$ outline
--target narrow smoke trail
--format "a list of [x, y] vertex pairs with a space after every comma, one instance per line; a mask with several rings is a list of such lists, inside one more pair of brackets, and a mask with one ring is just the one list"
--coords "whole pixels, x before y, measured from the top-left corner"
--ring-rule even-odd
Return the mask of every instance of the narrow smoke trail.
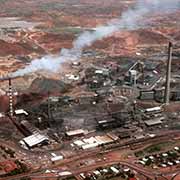
[[34, 60], [27, 66], [23, 69], [21, 69], [12, 74], [12, 76], [22, 76], [26, 74], [36, 72], [40, 70], [45, 70], [49, 71], [56, 72], [59, 70], [61, 64], [67, 61], [73, 61], [78, 60], [81, 56], [82, 52], [84, 48], [91, 45], [96, 41], [106, 37], [119, 30], [127, 29], [128, 30], [132, 30], [137, 29], [144, 26], [146, 22], [142, 21], [143, 17], [153, 13], [156, 12], [166, 13], [174, 11], [180, 8], [180, 0], [137, 0], [137, 1], [136, 5], [132, 8], [123, 13], [119, 19], [114, 19], [112, 20], [104, 26], [100, 26], [96, 28], [93, 32], [86, 31], [79, 36], [73, 43], [73, 48], [71, 49], [62, 49], [59, 56], [60, 57], [46, 56], [40, 59], [36, 59]]

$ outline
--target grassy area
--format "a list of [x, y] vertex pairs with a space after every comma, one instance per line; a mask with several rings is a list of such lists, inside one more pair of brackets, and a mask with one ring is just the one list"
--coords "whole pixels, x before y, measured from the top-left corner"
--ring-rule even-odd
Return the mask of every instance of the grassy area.
[[4, 4], [7, 0], [0, 0], [0, 4]]
[[167, 148], [173, 145], [175, 143], [171, 142], [163, 142], [158, 144], [152, 145], [140, 151], [135, 152], [135, 155], [138, 157], [145, 156], [143, 155], [156, 153], [162, 151], [163, 151]]
[[70, 177], [68, 178], [62, 178], [64, 179], [60, 178], [57, 180], [76, 180], [76, 178], [74, 177]]
[[63, 10], [63, 9], [66, 5], [66, 4], [58, 2], [52, 2], [48, 3], [44, 2], [46, 3], [42, 3], [39, 8], [40, 8], [41, 11], [45, 11], [46, 12], [50, 10], [59, 10], [57, 11]]
[[172, 126], [172, 128], [170, 129], [175, 130], [180, 130], [180, 124], [179, 124]]
[[114, 177], [112, 178], [108, 179], [110, 180], [126, 180], [124, 178], [120, 177]]
[[73, 35], [80, 34], [83, 30], [81, 28], [75, 27], [57, 27], [57, 26], [53, 28], [48, 30], [49, 32], [53, 33], [62, 34], [66, 34], [64, 33], [68, 34], [66, 33], [71, 34], [75, 34]]

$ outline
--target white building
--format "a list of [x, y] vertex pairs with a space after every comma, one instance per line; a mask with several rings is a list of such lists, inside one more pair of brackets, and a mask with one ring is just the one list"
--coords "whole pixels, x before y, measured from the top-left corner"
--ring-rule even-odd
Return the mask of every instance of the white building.
[[48, 141], [48, 138], [45, 136], [38, 133], [34, 133], [36, 134], [33, 134], [27, 137], [23, 138], [23, 140], [27, 146], [31, 148], [40, 144], [42, 144]]
[[15, 110], [15, 114], [18, 115], [24, 115], [28, 116], [28, 113], [23, 109], [17, 109], [19, 110]]
[[66, 132], [66, 135], [70, 137], [75, 136], [80, 136], [85, 134], [86, 132], [82, 129], [76, 129], [78, 130], [74, 130]]

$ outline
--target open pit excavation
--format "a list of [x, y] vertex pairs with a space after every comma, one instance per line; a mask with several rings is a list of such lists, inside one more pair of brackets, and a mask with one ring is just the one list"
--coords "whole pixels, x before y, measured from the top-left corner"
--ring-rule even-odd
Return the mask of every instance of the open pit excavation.
[[16, 1], [0, 1], [0, 128], [0, 180], [149, 180], [180, 180], [180, 17], [180, 0], [75, 0], [28, 0]]

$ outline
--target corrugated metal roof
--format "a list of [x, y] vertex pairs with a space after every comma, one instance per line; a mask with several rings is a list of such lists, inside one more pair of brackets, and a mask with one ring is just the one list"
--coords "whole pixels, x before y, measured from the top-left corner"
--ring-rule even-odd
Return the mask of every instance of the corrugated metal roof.
[[55, 162], [56, 161], [62, 160], [63, 158], [63, 156], [59, 155], [61, 156], [56, 156], [51, 158], [51, 161]]
[[15, 110], [15, 114], [18, 115], [23, 114], [28, 115], [28, 113], [23, 109], [17, 109], [19, 110]]
[[24, 138], [23, 141], [30, 147], [32, 147], [41, 143], [48, 140], [49, 139], [45, 136], [38, 133], [34, 134], [30, 136]]
[[85, 134], [85, 131], [82, 129], [76, 129], [78, 130], [74, 130], [66, 132], [67, 135], [69, 136], [73, 136], [83, 134]]
[[158, 124], [162, 124], [162, 119], [163, 121], [164, 117], [160, 118], [156, 119], [158, 118], [151, 120], [149, 120], [145, 121], [145, 124], [149, 126], [158, 125]]
[[161, 110], [161, 107], [157, 106], [159, 107], [155, 107], [146, 109], [146, 112], [159, 111]]
[[100, 144], [96, 143], [92, 143], [94, 144], [87, 144], [82, 146], [82, 149], [85, 149], [83, 150], [93, 148], [98, 146]]

